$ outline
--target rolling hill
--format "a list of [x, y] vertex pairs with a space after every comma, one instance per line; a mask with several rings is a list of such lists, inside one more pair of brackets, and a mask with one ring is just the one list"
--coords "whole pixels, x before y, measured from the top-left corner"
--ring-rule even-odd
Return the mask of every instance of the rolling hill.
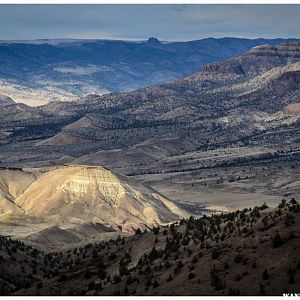
[[[129, 178], [113, 173], [105, 168], [79, 165], [73, 166], [63, 166], [49, 169], [40, 169], [22, 170], [6, 169], [0, 170], [0, 194], [1, 208], [0, 212], [1, 232], [9, 235], [5, 224], [9, 227], [13, 224], [17, 225], [15, 235], [28, 236], [28, 240], [45, 245], [49, 245], [44, 241], [48, 240], [52, 246], [59, 241], [55, 236], [61, 236], [61, 240], [68, 239], [77, 242], [96, 233], [115, 231], [131, 233], [138, 229], [144, 229], [176, 221], [183, 217], [190, 215], [173, 202], [154, 190]], [[24, 226], [21, 230], [21, 235], [17, 228], [20, 224]]]

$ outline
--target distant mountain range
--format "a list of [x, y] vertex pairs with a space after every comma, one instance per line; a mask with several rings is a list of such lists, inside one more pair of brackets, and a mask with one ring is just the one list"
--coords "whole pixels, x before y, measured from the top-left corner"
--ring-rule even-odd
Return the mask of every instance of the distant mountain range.
[[0, 41], [0, 93], [8, 95], [18, 102], [22, 102], [34, 106], [57, 100], [68, 101], [73, 100], [88, 94], [102, 94], [112, 92], [126, 92], [149, 86], [170, 82], [190, 75], [199, 70], [203, 65], [240, 55], [253, 47], [266, 44], [275, 45], [282, 43], [284, 39], [258, 39], [222, 38], [218, 39], [210, 38], [186, 42], [161, 42], [155, 38], [150, 38], [146, 41], [135, 42], [115, 40], [48, 40], [26, 41]]
[[[7, 145], [25, 141], [32, 141], [27, 150], [34, 154], [29, 158], [25, 156], [23, 146], [17, 160], [10, 158], [9, 163], [21, 167], [24, 161], [30, 165], [37, 160], [44, 165], [48, 158], [53, 162], [58, 163], [57, 159], [67, 155], [67, 161], [102, 165], [125, 174], [152, 172], [159, 170], [173, 170], [174, 166], [159, 163], [165, 158], [191, 151], [231, 144], [248, 145], [250, 138], [253, 145], [262, 144], [283, 146], [281, 130], [287, 130], [292, 145], [297, 139], [297, 129], [299, 125], [300, 61], [299, 41], [281, 43], [279, 46], [256, 46], [243, 55], [223, 61], [205, 65], [201, 70], [190, 76], [172, 83], [142, 89], [126, 93], [102, 95], [90, 95], [74, 102], [58, 102], [35, 108], [17, 104], [3, 105], [0, 126], [2, 137], [0, 142]], [[5, 149], [2, 148], [2, 160], [5, 166], [10, 166], [5, 160]], [[260, 135], [268, 135], [263, 140]], [[278, 134], [278, 141], [274, 136]]]
[[[227, 60], [206, 65], [198, 72], [189, 77], [167, 84], [142, 89], [127, 93], [105, 95], [101, 96], [91, 95], [81, 100], [67, 105], [63, 103], [57, 103], [55, 108], [50, 104], [36, 111], [40, 114], [52, 114], [64, 116], [70, 114], [76, 116], [83, 114], [83, 118], [65, 127], [63, 133], [73, 134], [86, 140], [101, 140], [102, 148], [115, 148], [119, 142], [118, 147], [129, 146], [138, 142], [143, 142], [145, 138], [150, 138], [165, 134], [173, 134], [177, 136], [181, 134], [199, 135], [199, 126], [211, 123], [226, 128], [233, 126], [240, 120], [240, 125], [248, 123], [242, 134], [248, 134], [253, 131], [265, 129], [271, 126], [271, 120], [265, 123], [254, 115], [262, 111], [266, 117], [283, 110], [290, 111], [287, 107], [297, 107], [299, 100], [299, 92], [300, 58], [299, 41], [293, 42], [285, 42], [277, 46], [263, 46], [255, 47], [243, 55]], [[103, 139], [104, 135], [113, 131], [117, 134], [120, 129], [120, 139], [116, 139], [115, 143], [107, 142]], [[50, 140], [43, 143], [69, 143], [67, 137], [65, 141]], [[144, 133], [134, 134], [137, 128], [144, 128]], [[162, 132], [152, 131], [153, 128], [158, 128]], [[194, 137], [194, 142], [199, 139]], [[127, 141], [127, 133], [130, 137]], [[241, 119], [244, 114], [245, 118]]]

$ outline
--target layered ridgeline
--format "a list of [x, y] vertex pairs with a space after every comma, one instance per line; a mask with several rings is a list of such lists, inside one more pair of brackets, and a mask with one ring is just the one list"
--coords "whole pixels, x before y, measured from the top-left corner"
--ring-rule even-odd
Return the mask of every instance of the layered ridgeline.
[[[44, 123], [48, 124], [61, 122], [61, 126], [84, 117], [81, 121], [65, 127], [65, 132], [86, 138], [107, 141], [103, 137], [103, 131], [115, 130], [115, 135], [119, 135], [117, 130], [129, 131], [137, 127], [158, 127], [163, 125], [170, 128], [162, 129], [166, 132], [172, 130], [169, 125], [180, 124], [180, 129], [186, 130], [185, 125], [190, 122], [189, 127], [193, 132], [193, 123], [201, 125], [203, 120], [213, 122], [219, 125], [224, 125], [221, 117], [236, 113], [240, 114], [239, 121], [244, 117], [253, 117], [257, 114], [261, 113], [261, 118], [257, 118], [255, 127], [266, 127], [268, 122], [263, 122], [269, 115], [285, 109], [289, 104], [298, 103], [299, 84], [299, 62], [300, 58], [299, 41], [284, 43], [278, 46], [259, 46], [252, 49], [244, 55], [220, 62], [206, 65], [198, 72], [191, 76], [173, 83], [138, 90], [130, 93], [112, 94], [100, 96], [90, 95], [78, 101], [71, 103], [53, 103], [34, 110], [35, 114], [28, 116], [32, 109], [26, 109], [26, 114], [20, 119], [31, 119], [39, 119], [39, 124]], [[150, 129], [144, 129], [149, 132], [148, 137], [152, 135]], [[133, 144], [137, 139], [129, 139]], [[19, 120], [18, 115], [13, 121]]]
[[8, 223], [15, 222], [21, 217], [31, 218], [38, 222], [53, 225], [65, 226], [88, 223], [101, 224], [108, 228], [119, 231], [132, 232], [138, 228], [142, 229], [172, 222], [188, 216], [186, 212], [178, 207], [171, 201], [154, 190], [126, 177], [114, 173], [102, 167], [72, 166], [64, 166], [45, 171], [35, 170], [28, 171], [16, 170], [0, 170], [0, 197], [1, 204], [0, 219]]
[[17, 101], [29, 104], [34, 106], [57, 100], [69, 101], [90, 93], [101, 94], [111, 92], [120, 92], [133, 90], [147, 86], [169, 82], [192, 74], [205, 64], [239, 55], [247, 51], [252, 47], [268, 43], [274, 45], [284, 41], [280, 39], [269, 40], [263, 39], [248, 40], [250, 39], [227, 38], [215, 39], [211, 38], [187, 42], [161, 42], [155, 38], [151, 38], [147, 41], [136, 42], [105, 40], [48, 40], [26, 41], [0, 41], [0, 93], [7, 94]]
[[[152, 87], [128, 93], [99, 96], [90, 96], [77, 103], [66, 106], [58, 104], [56, 108], [57, 114], [64, 110], [75, 114], [85, 114], [83, 119], [65, 127], [65, 132], [86, 138], [97, 139], [106, 135], [105, 130], [118, 134], [118, 130], [130, 134], [133, 128], [157, 128], [164, 126], [159, 133], [178, 132], [190, 130], [190, 134], [204, 123], [214, 123], [221, 126], [231, 126], [233, 122], [224, 122], [223, 117], [233, 115], [243, 123], [243, 118], [247, 118], [244, 122], [250, 123], [250, 128], [269, 127], [268, 122], [263, 122], [270, 118], [276, 120], [276, 114], [292, 111], [292, 107], [296, 108], [299, 100], [300, 54], [300, 42], [287, 42], [277, 47], [266, 46], [256, 47], [244, 55], [225, 61], [204, 66], [200, 71], [190, 77], [175, 82], [171, 84]], [[144, 137], [128, 139], [128, 144], [143, 140]], [[154, 136], [150, 129], [142, 129], [147, 132], [148, 137]], [[250, 120], [255, 118], [256, 114], [260, 114], [261, 118]], [[179, 128], [172, 129], [172, 125], [177, 124]], [[113, 148], [110, 144], [104, 147]], [[47, 113], [47, 105], [43, 110]], [[49, 110], [53, 110], [53, 106], [49, 106]], [[274, 49], [267, 52], [266, 49]]]
[[[132, 147], [130, 152], [143, 151], [142, 155], [134, 155], [133, 159], [145, 158], [153, 161], [185, 151], [190, 151], [207, 145], [207, 141], [213, 138], [214, 144], [232, 142], [270, 130], [284, 126], [294, 126], [299, 118], [300, 68], [300, 58], [299, 41], [285, 43], [276, 47], [268, 46], [255, 47], [244, 55], [220, 62], [204, 66], [201, 70], [190, 77], [170, 84], [147, 88], [128, 93], [106, 95], [102, 96], [89, 96], [76, 103], [64, 104], [51, 104], [35, 111], [39, 114], [54, 116], [60, 120], [66, 120], [66, 116], [77, 120], [63, 127], [61, 132], [55, 136], [37, 143], [36, 146], [65, 146], [72, 144], [76, 147], [86, 144], [93, 144], [93, 151], [97, 149], [102, 150], [101, 155], [95, 156], [107, 164], [108, 153], [104, 153], [103, 150], [124, 149], [122, 153], [113, 153], [122, 157], [128, 152], [128, 147]], [[144, 151], [146, 144], [158, 147]], [[84, 156], [82, 161], [89, 161], [89, 157]], [[71, 149], [66, 147], [65, 154]], [[108, 166], [115, 167], [112, 162]], [[115, 163], [121, 161], [113, 159]], [[70, 153], [74, 151], [73, 145]]]

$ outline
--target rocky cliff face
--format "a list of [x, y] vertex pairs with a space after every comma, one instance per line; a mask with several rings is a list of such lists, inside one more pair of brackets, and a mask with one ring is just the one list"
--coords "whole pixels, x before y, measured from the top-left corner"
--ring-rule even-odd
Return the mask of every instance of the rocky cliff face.
[[207, 80], [208, 79], [214, 82], [222, 82], [221, 79], [225, 79], [233, 81], [245, 77], [258, 75], [275, 67], [283, 66], [289, 63], [296, 63], [300, 58], [300, 41], [289, 41], [276, 46], [270, 45], [263, 45], [254, 47], [248, 52], [241, 56], [224, 61], [206, 65], [197, 73], [190, 77], [191, 81]]
[[287, 41], [277, 46], [269, 45], [263, 45], [257, 46], [251, 49], [249, 52], [251, 54], [263, 56], [271, 56], [292, 57], [300, 57], [300, 42], [298, 41]]

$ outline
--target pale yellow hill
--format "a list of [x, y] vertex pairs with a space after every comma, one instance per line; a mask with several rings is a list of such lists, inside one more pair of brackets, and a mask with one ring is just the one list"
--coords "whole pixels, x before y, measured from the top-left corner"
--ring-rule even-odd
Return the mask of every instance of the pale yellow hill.
[[48, 222], [55, 224], [66, 224], [90, 222], [99, 223], [115, 228], [120, 227], [124, 231], [130, 231], [134, 228], [140, 227], [151, 226], [175, 221], [183, 217], [187, 217], [187, 213], [180, 209], [172, 202], [157, 192], [129, 178], [118, 175], [102, 167], [74, 166], [69, 166], [50, 170], [42, 175], [21, 195], [16, 199], [16, 203], [24, 209], [28, 215], [43, 218]]
[[13, 214], [23, 213], [19, 206], [14, 203], [15, 198], [22, 194], [36, 179], [36, 176], [32, 173], [25, 172], [21, 170], [2, 169], [4, 170], [0, 170], [0, 219], [9, 218], [7, 217]]

